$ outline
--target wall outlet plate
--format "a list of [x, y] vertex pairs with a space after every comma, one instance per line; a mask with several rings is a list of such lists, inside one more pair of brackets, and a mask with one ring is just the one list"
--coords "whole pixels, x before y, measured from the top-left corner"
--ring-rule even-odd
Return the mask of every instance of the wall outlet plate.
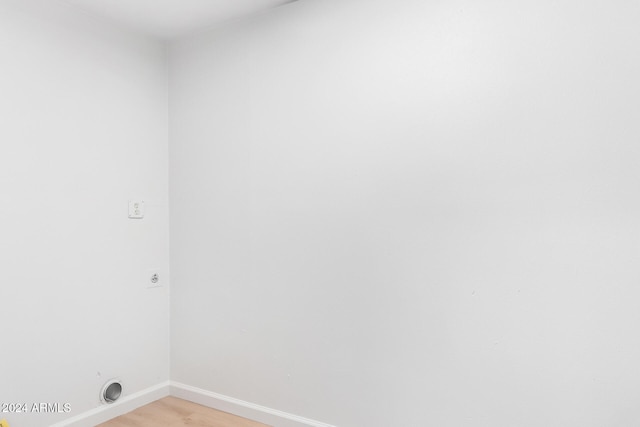
[[144, 200], [130, 200], [128, 203], [128, 217], [131, 219], [144, 219]]
[[148, 269], [146, 276], [146, 287], [151, 288], [162, 287], [164, 284], [164, 280], [166, 279], [160, 270], [161, 269]]

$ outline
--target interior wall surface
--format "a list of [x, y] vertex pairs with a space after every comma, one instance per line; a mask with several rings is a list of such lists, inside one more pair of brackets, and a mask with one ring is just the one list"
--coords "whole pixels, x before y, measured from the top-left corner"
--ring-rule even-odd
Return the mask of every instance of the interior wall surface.
[[[1, 414], [12, 426], [42, 427], [73, 417], [102, 405], [99, 396], [103, 384], [114, 377], [122, 380], [123, 398], [169, 379], [169, 281], [167, 89], [166, 48], [160, 43], [129, 32], [58, 1], [2, 0], [0, 6], [0, 256], [0, 402], [26, 408], [28, 413], [16, 413], [16, 407]], [[128, 220], [128, 200], [145, 200], [145, 219]], [[162, 271], [164, 287], [149, 289], [148, 270]]]
[[640, 49], [640, 5], [627, 1], [457, 1], [307, 0], [171, 44], [170, 54], [170, 158], [172, 306], [172, 379], [192, 386], [343, 427], [434, 426], [625, 426], [640, 423], [640, 371], [634, 368], [640, 356], [639, 322], [640, 184]]

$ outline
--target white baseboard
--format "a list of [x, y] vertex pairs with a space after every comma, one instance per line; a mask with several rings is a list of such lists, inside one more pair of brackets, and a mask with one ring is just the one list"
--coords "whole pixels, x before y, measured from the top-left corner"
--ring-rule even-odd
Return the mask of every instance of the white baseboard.
[[170, 384], [170, 395], [176, 397], [209, 407], [263, 423], [275, 427], [335, 427], [331, 425], [273, 409], [201, 389], [184, 384], [172, 381]]
[[115, 403], [101, 406], [55, 424], [50, 427], [92, 427], [134, 410], [145, 405], [170, 395], [209, 407], [263, 423], [275, 427], [336, 427], [331, 425], [262, 406], [177, 382], [167, 381], [130, 395], [124, 396]]
[[50, 427], [92, 427], [129, 412], [164, 397], [169, 396], [170, 392], [170, 382], [167, 381], [132, 394], [124, 396], [116, 402], [111, 404], [106, 404], [55, 424]]

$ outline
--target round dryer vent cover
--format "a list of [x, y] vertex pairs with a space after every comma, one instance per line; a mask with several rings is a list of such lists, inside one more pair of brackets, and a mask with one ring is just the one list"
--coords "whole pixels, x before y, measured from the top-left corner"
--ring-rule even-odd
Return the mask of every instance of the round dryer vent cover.
[[103, 387], [100, 396], [102, 401], [109, 404], [114, 402], [118, 400], [121, 396], [123, 388], [121, 382], [118, 380], [109, 380]]

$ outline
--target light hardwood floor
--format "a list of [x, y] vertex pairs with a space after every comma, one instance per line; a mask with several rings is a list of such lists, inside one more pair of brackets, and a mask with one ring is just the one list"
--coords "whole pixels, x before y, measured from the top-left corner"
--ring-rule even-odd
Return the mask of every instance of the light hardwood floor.
[[96, 427], [180, 427], [184, 426], [195, 427], [269, 427], [263, 424], [180, 399], [173, 397], [166, 397], [102, 424]]

